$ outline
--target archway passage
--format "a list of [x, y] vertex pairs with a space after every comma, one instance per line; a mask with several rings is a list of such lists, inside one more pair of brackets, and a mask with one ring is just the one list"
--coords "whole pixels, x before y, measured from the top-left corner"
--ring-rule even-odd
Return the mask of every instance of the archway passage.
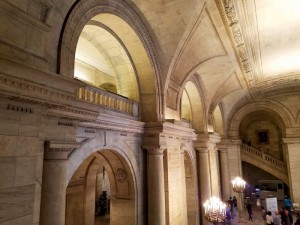
[[196, 225], [197, 223], [197, 203], [196, 201], [197, 197], [195, 185], [195, 175], [192, 162], [190, 157], [187, 152], [184, 152], [184, 163], [185, 177], [186, 193], [186, 202], [187, 224], [192, 225]]
[[79, 225], [83, 224], [90, 225], [117, 225], [128, 224], [133, 225], [136, 223], [135, 218], [135, 191], [132, 174], [130, 172], [128, 165], [122, 156], [114, 151], [110, 150], [101, 150], [91, 155], [86, 159], [82, 163], [77, 169], [73, 175], [68, 185], [66, 193], [66, 225]]
[[[252, 197], [253, 194], [251, 194], [256, 192], [256, 197], [258, 198], [264, 199], [270, 195], [276, 196], [278, 200], [283, 200], [285, 195], [289, 194], [289, 190], [288, 185], [277, 177], [270, 173], [262, 169], [257, 166], [247, 162], [243, 161], [242, 164], [243, 172], [243, 176], [246, 181], [247, 179], [248, 186], [245, 195], [248, 197]], [[259, 190], [254, 191], [257, 187]]]

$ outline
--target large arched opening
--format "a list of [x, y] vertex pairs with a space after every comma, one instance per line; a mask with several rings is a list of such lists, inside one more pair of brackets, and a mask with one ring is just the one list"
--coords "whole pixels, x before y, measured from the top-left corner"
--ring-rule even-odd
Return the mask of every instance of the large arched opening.
[[76, 170], [68, 184], [66, 194], [66, 225], [79, 225], [83, 224], [90, 225], [107, 225], [136, 224], [135, 186], [130, 169], [125, 159], [120, 154], [115, 151], [107, 149], [103, 149], [94, 153], [84, 160]]
[[154, 46], [146, 28], [137, 14], [125, 1], [100, 1], [92, 0], [90, 1], [80, 1], [76, 2], [70, 12], [68, 17], [65, 22], [61, 38], [59, 52], [58, 72], [62, 75], [71, 78], [77, 78], [84, 82], [83, 85], [88, 85], [108, 91], [138, 102], [139, 106], [139, 115], [143, 121], [159, 121], [162, 117], [162, 107], [160, 73], [160, 68]]

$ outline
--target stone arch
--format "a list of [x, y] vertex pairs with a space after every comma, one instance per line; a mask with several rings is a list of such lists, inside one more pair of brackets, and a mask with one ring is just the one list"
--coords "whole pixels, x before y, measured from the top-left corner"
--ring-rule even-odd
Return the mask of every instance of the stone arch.
[[191, 119], [193, 129], [202, 132], [206, 131], [207, 127], [205, 121], [205, 115], [204, 105], [201, 93], [199, 90], [199, 86], [197, 82], [196, 78], [192, 77], [189, 81], [187, 81], [181, 90], [181, 94], [180, 92], [181, 98], [182, 98], [184, 91], [186, 93], [189, 99], [189, 101], [191, 109], [192, 117], [192, 121]]
[[198, 199], [197, 186], [197, 179], [196, 172], [195, 157], [192, 153], [192, 148], [187, 147], [183, 146], [184, 161], [185, 179], [186, 188], [187, 214], [187, 220], [189, 225], [195, 225], [199, 223], [198, 210], [199, 207], [197, 199]]
[[216, 132], [222, 136], [224, 135], [224, 130], [223, 115], [222, 110], [219, 104], [215, 109], [213, 113], [212, 124], [213, 124], [214, 132]]
[[94, 161], [101, 161], [101, 165], [103, 165], [107, 171], [108, 178], [109, 178], [111, 198], [111, 214], [110, 220], [111, 224], [119, 224], [118, 221], [125, 220], [130, 224], [137, 224], [140, 219], [137, 206], [139, 193], [137, 177], [138, 168], [134, 155], [127, 145], [118, 140], [111, 145], [102, 146], [97, 139], [92, 139], [73, 152], [68, 161], [67, 164], [66, 188], [79, 167], [84, 163], [88, 164], [86, 171], [86, 174], [95, 174], [95, 169], [91, 163]]
[[239, 136], [239, 127], [243, 119], [247, 114], [258, 111], [262, 111], [266, 112], [271, 116], [277, 121], [279, 122], [283, 130], [283, 132], [285, 132], [285, 128], [291, 127], [292, 125], [293, 118], [291, 114], [286, 108], [279, 104], [273, 101], [269, 100], [262, 102], [254, 102], [246, 105], [242, 107], [234, 113], [233, 112], [229, 118], [228, 123], [227, 134], [229, 137], [233, 137], [235, 138]]
[[[129, 26], [133, 34], [137, 37], [134, 44], [132, 43], [132, 39], [125, 35], [126, 32], [116, 31], [113, 24], [111, 24], [109, 19], [101, 22], [115, 32], [126, 46], [134, 63], [137, 73], [141, 98], [141, 113], [144, 122], [161, 120], [163, 111], [161, 95], [161, 83], [160, 79], [161, 73], [157, 54], [156, 54], [154, 45], [146, 28], [137, 14], [125, 1], [113, 0], [106, 0], [102, 1], [92, 0], [87, 1], [77, 1], [71, 9], [64, 23], [60, 39], [60, 44], [58, 54], [58, 74], [72, 78], [74, 74], [75, 51], [80, 34], [83, 28], [89, 21], [89, 20], [97, 15], [104, 14], [114, 15]], [[156, 113], [152, 113], [155, 108]]]

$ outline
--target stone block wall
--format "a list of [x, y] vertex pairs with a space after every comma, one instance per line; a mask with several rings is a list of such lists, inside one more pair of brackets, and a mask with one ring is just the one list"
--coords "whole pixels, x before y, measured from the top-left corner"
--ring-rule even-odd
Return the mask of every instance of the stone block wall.
[[0, 112], [1, 116], [0, 123], [0, 197], [0, 224], [20, 224], [24, 225], [39, 224], [39, 218], [41, 193], [44, 141], [39, 137], [40, 117], [35, 115], [37, 109], [20, 102], [14, 102], [0, 98]]

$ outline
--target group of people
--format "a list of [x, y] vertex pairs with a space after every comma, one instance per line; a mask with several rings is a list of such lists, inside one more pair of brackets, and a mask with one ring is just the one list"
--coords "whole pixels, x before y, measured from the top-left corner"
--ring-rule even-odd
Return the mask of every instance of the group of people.
[[227, 202], [226, 215], [226, 223], [227, 225], [231, 225], [231, 220], [236, 216], [237, 212], [237, 200], [235, 196], [232, 197], [231, 196]]
[[[294, 224], [293, 217], [290, 210], [291, 208], [291, 201], [284, 201], [284, 207], [283, 205], [280, 211], [275, 211], [273, 216], [271, 211], [266, 211], [264, 207], [262, 205], [261, 208], [261, 215], [265, 225], [300, 225], [300, 215], [299, 213], [295, 214], [298, 216]], [[225, 224], [227, 225], [231, 225], [231, 220], [236, 216], [237, 212], [237, 199], [234, 197], [230, 197], [228, 201], [227, 200], [226, 216], [226, 220]], [[253, 221], [252, 217], [253, 213], [252, 206], [250, 201], [247, 201], [246, 206], [246, 208], [248, 213], [249, 221]]]
[[300, 216], [299, 214], [295, 214], [297, 215], [297, 219], [295, 223], [293, 223], [293, 217], [291, 213], [288, 209], [283, 206], [282, 207], [280, 211], [275, 211], [274, 216], [270, 211], [266, 211], [263, 206], [261, 207], [262, 211], [262, 217], [265, 222], [265, 224], [270, 225], [300, 225]]

